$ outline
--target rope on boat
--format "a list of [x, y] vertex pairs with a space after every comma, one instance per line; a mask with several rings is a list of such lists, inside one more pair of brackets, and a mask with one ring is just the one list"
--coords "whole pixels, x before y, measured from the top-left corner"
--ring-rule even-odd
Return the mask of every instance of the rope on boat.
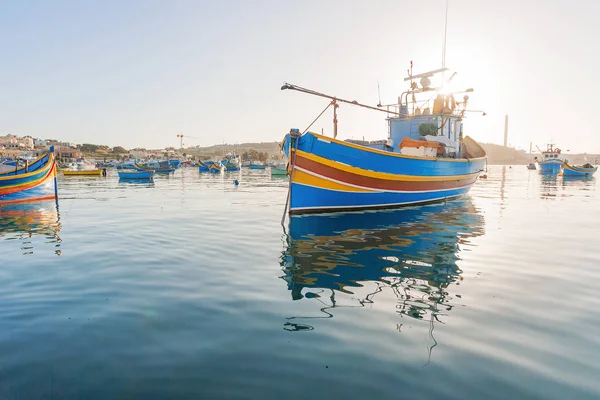
[[[294, 149], [290, 148], [290, 161], [291, 167], [289, 176], [288, 187], [288, 191], [285, 205], [281, 221], [281, 225], [285, 231], [285, 218], [288, 208], [291, 195], [292, 179], [293, 174], [295, 165], [295, 160], [297, 152], [297, 148], [299, 137], [306, 133], [319, 118], [328, 110], [330, 106], [334, 104], [335, 100], [332, 100], [327, 106], [308, 126], [300, 135], [294, 135], [296, 138], [294, 145]], [[290, 142], [293, 137], [290, 131]]]

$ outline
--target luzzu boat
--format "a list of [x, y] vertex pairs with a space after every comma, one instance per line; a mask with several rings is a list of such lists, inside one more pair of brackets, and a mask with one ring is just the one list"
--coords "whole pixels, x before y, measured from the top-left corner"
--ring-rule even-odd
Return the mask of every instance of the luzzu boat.
[[[463, 125], [468, 99], [466, 94], [459, 103], [453, 95], [472, 91], [445, 93], [439, 88], [431, 88], [429, 78], [448, 69], [441, 69], [417, 75], [409, 74], [410, 88], [399, 97], [399, 103], [379, 108], [372, 107], [320, 93], [285, 83], [281, 90], [291, 89], [331, 99], [334, 113], [334, 138], [311, 132], [301, 133], [293, 128], [284, 139], [282, 147], [291, 164], [289, 203], [291, 214], [395, 207], [446, 200], [466, 194], [485, 167], [485, 152], [477, 142], [467, 136], [463, 138]], [[375, 141], [344, 141], [337, 139], [337, 117], [336, 110], [340, 102], [368, 108], [388, 113], [388, 139]], [[431, 110], [429, 100], [418, 102], [415, 97], [420, 93], [432, 94], [438, 92]], [[419, 78], [421, 87], [416, 82]]]
[[213, 161], [206, 161], [202, 162], [201, 160], [198, 167], [200, 172], [220, 173], [225, 169], [220, 161], [215, 162]]
[[553, 146], [555, 144], [547, 144], [547, 151], [540, 151], [541, 155], [541, 158], [535, 157], [535, 164], [537, 168], [541, 173], [554, 174], [558, 174], [561, 170], [561, 168], [565, 161], [561, 156], [561, 149]]
[[598, 167], [595, 167], [589, 163], [581, 166], [575, 166], [569, 165], [566, 161], [561, 167], [561, 172], [563, 176], [570, 176], [591, 177], [597, 171]]
[[53, 147], [49, 152], [35, 160], [22, 166], [16, 165], [14, 169], [9, 171], [4, 171], [0, 173], [0, 204], [24, 202], [51, 199], [55, 198], [57, 193], [56, 184], [56, 165]]

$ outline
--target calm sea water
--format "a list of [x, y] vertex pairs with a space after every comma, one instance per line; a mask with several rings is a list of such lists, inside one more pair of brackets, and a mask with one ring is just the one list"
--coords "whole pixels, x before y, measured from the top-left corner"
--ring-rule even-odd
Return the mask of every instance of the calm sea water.
[[108, 178], [59, 178], [60, 201], [0, 209], [0, 399], [332, 398], [529, 399], [600, 398], [600, 237], [597, 232], [600, 210], [597, 180], [567, 180], [543, 177], [522, 167], [490, 167], [487, 180], [480, 180], [466, 198], [444, 204], [391, 211], [300, 217], [279, 225], [287, 192], [286, 178], [272, 178], [267, 171], [245, 171], [220, 177], [183, 169], [149, 184], [119, 182], [112, 170]]

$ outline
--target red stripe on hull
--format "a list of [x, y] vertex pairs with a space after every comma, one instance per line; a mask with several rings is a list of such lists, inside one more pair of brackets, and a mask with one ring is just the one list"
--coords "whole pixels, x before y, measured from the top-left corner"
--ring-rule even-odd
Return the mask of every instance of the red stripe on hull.
[[444, 190], [458, 188], [467, 186], [474, 183], [478, 179], [476, 175], [466, 179], [451, 179], [443, 181], [394, 181], [364, 176], [340, 170], [305, 158], [297, 154], [295, 161], [296, 166], [319, 175], [341, 182], [363, 187], [382, 190], [399, 191], [413, 191]]

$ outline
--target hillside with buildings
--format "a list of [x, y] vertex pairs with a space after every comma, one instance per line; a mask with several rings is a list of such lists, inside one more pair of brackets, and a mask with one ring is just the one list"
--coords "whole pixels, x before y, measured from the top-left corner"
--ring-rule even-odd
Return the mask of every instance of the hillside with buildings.
[[[161, 149], [150, 149], [140, 148], [126, 149], [120, 146], [110, 147], [105, 145], [89, 144], [77, 144], [49, 139], [39, 139], [28, 136], [21, 137], [12, 134], [0, 137], [0, 157], [12, 157], [24, 155], [38, 156], [47, 151], [53, 145], [59, 159], [67, 161], [73, 158], [85, 157], [100, 160], [117, 160], [131, 157], [140, 159], [159, 158], [187, 158], [195, 160], [218, 158], [228, 153], [234, 152], [249, 159], [255, 159], [263, 161], [282, 158], [279, 141], [232, 144], [221, 144], [204, 147], [199, 146], [183, 148], [179, 150], [172, 147]], [[533, 161], [537, 153], [529, 154], [522, 150], [491, 143], [481, 143], [487, 154], [488, 164], [527, 164]], [[589, 162], [596, 164], [600, 161], [600, 154], [567, 154], [562, 155], [574, 164], [579, 164]]]

